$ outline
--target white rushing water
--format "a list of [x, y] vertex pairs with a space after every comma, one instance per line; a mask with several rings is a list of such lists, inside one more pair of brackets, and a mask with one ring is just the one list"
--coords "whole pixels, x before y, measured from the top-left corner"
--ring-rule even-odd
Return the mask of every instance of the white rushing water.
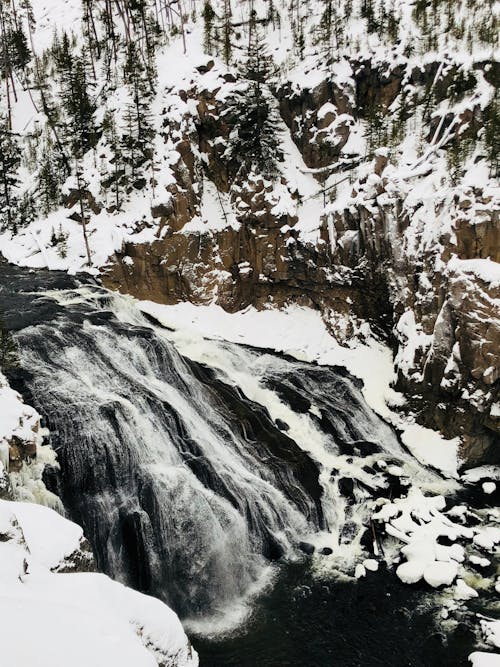
[[419, 479], [421, 488], [438, 486], [440, 478], [422, 467], [402, 449], [392, 429], [367, 407], [358, 382], [339, 370], [315, 366], [265, 352], [168, 331], [144, 316], [131, 298], [84, 286], [78, 290], [49, 292], [45, 296], [64, 306], [55, 320], [25, 328], [19, 333], [23, 367], [36, 370], [27, 381], [38, 408], [46, 412], [61, 465], [60, 488], [68, 512], [83, 526], [96, 551], [100, 567], [115, 578], [163, 598], [193, 624], [208, 617], [210, 624], [241, 621], [245, 599], [270, 578], [270, 562], [282, 555], [293, 559], [301, 541], [332, 549], [331, 561], [349, 570], [361, 550], [360, 542], [369, 525], [368, 498], [389, 485], [391, 465], [398, 480]]

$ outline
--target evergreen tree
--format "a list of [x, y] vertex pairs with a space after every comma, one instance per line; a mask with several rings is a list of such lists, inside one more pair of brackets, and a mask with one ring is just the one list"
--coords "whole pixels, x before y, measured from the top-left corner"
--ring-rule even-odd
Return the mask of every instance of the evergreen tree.
[[207, 53], [212, 53], [213, 43], [213, 22], [216, 15], [214, 10], [210, 2], [210, 0], [206, 0], [204, 4], [203, 14], [204, 26], [204, 48]]
[[242, 70], [242, 75], [247, 81], [235, 93], [225, 113], [225, 118], [231, 128], [228, 145], [224, 155], [229, 162], [235, 164], [237, 173], [242, 171], [259, 173], [267, 177], [275, 175], [277, 162], [282, 158], [279, 146], [279, 138], [277, 130], [279, 115], [275, 107], [275, 101], [269, 90], [267, 83], [274, 71], [272, 60], [261, 37], [258, 33], [254, 15], [252, 15], [250, 25], [250, 35], [247, 58]]
[[152, 161], [152, 140], [154, 136], [154, 132], [150, 110], [151, 91], [149, 87], [148, 72], [138, 56], [137, 50], [134, 44], [130, 43], [127, 47], [127, 53], [124, 70], [124, 77], [129, 89], [131, 101], [126, 108], [124, 116], [126, 128], [122, 136], [123, 160], [130, 166], [133, 179], [137, 177], [137, 169]]
[[231, 26], [232, 11], [231, 7], [230, 0], [224, 0], [223, 7], [223, 57], [226, 64], [229, 64], [231, 57], [231, 42], [232, 24]]
[[55, 54], [57, 63], [61, 78], [61, 95], [64, 109], [68, 118], [67, 129], [68, 139], [73, 153], [81, 157], [87, 151], [95, 145], [96, 135], [94, 120], [95, 104], [90, 98], [86, 64], [83, 56], [74, 56], [68, 34], [64, 33], [61, 44]]
[[41, 152], [41, 162], [38, 171], [38, 179], [37, 188], [42, 214], [47, 215], [56, 206], [60, 203], [60, 188], [61, 182], [65, 177], [64, 169], [57, 157], [56, 148], [50, 136], [46, 136], [42, 144], [43, 148]]
[[500, 155], [499, 148], [500, 124], [500, 97], [497, 89], [492, 100], [483, 112], [484, 124], [482, 135], [487, 157], [490, 167], [490, 175], [497, 178], [500, 174]]
[[122, 160], [120, 138], [118, 132], [114, 112], [107, 112], [104, 117], [103, 122], [103, 130], [107, 145], [111, 154], [108, 161], [112, 169], [111, 173], [107, 172], [104, 176], [103, 183], [104, 187], [108, 188], [112, 186], [113, 190], [113, 204], [117, 211], [120, 209], [121, 201], [121, 191], [122, 187], [125, 183], [125, 173]]
[[21, 152], [16, 136], [11, 132], [8, 119], [4, 117], [0, 117], [0, 229], [10, 229], [13, 233], [17, 233], [18, 215], [17, 206], [18, 202], [16, 192], [19, 183], [18, 176], [18, 171], [21, 161]]
[[1, 66], [3, 70], [10, 69], [15, 70], [24, 69], [31, 59], [31, 52], [29, 48], [27, 39], [22, 26], [12, 26], [7, 32], [5, 37], [6, 41], [6, 48], [4, 53], [6, 53], [8, 60], [7, 64], [2, 62]]

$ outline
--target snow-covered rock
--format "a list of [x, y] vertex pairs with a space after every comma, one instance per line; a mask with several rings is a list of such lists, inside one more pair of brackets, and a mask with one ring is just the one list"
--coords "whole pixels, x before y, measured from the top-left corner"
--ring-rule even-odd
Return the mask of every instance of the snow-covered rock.
[[48, 445], [44, 444], [44, 438], [47, 432], [41, 426], [41, 418], [35, 409], [25, 403], [19, 393], [10, 387], [4, 375], [0, 371], [0, 497], [40, 503], [52, 507], [61, 507], [59, 499], [46, 488], [41, 476], [46, 464], [57, 465], [54, 452]]
[[157, 665], [172, 667], [197, 667], [198, 660], [175, 613], [160, 601], [127, 588], [103, 575], [92, 572], [68, 571], [68, 562], [82, 562], [81, 551], [83, 537], [81, 528], [48, 508], [26, 503], [0, 501], [0, 640], [2, 647], [2, 664], [23, 667], [38, 665], [85, 667], [92, 665], [131, 667], [153, 667]]
[[472, 664], [472, 667], [500, 667], [500, 654], [490, 653], [480, 651], [476, 651], [469, 655], [469, 660]]

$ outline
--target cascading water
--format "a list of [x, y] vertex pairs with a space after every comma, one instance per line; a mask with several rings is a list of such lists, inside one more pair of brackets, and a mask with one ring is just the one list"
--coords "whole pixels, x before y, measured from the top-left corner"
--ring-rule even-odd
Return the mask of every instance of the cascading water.
[[48, 285], [65, 288], [27, 295], [26, 287], [8, 295], [5, 316], [16, 329], [22, 355], [23, 379], [37, 408], [47, 416], [61, 467], [57, 477], [58, 490], [71, 517], [81, 523], [94, 548], [100, 568], [116, 578], [166, 600], [184, 617], [220, 615], [266, 576], [269, 561], [285, 556], [292, 559], [303, 539], [331, 548], [339, 558], [347, 558], [358, 549], [367, 524], [366, 499], [390, 483], [390, 474], [376, 462], [397, 463], [410, 476], [416, 474], [432, 483], [436, 476], [421, 469], [402, 449], [393, 431], [365, 405], [358, 383], [342, 370], [316, 366], [227, 343], [187, 338], [180, 332], [169, 332], [143, 315], [133, 300], [89, 285], [78, 287], [66, 278], [61, 286], [53, 277]]

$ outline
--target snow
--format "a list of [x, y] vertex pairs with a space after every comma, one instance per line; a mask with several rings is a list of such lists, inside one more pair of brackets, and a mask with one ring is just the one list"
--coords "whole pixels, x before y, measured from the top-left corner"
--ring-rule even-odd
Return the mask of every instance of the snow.
[[476, 483], [484, 479], [489, 479], [493, 480], [500, 481], [500, 467], [495, 465], [484, 465], [478, 467], [469, 469], [463, 473], [462, 472], [461, 479], [466, 483]]
[[379, 564], [375, 559], [365, 559], [362, 564], [365, 569], [365, 570], [374, 572], [378, 570]]
[[[424, 496], [418, 488], [412, 487], [406, 497], [390, 501], [381, 498], [380, 509], [373, 516], [373, 520], [384, 523], [386, 532], [404, 544], [400, 551], [407, 560], [396, 569], [397, 576], [405, 583], [412, 584], [424, 579], [431, 587], [449, 586], [459, 574], [459, 564], [465, 562], [465, 549], [455, 541], [459, 539], [470, 541], [475, 537], [473, 530], [451, 520], [443, 511], [447, 505], [443, 496]], [[454, 543], [450, 546], [444, 546], [437, 541], [442, 536]], [[463, 591], [463, 587], [459, 584], [459, 591]]]
[[366, 568], [360, 563], [358, 563], [355, 568], [355, 570], [354, 575], [357, 580], [366, 576]]
[[[21, 526], [27, 550], [35, 558], [38, 563], [49, 569], [56, 567], [58, 563], [74, 552], [78, 547], [83, 537], [83, 531], [81, 527], [69, 521], [56, 512], [40, 505], [18, 502], [10, 502], [7, 507], [16, 518]], [[6, 515], [5, 509], [2, 516]], [[46, 538], [50, 535], [50, 539]]]
[[486, 642], [496, 647], [496, 648], [500, 648], [500, 620], [495, 620], [483, 618], [480, 622], [482, 632], [486, 640]]
[[47, 508], [29, 504], [0, 501], [0, 531], [9, 538], [0, 542], [0, 596], [2, 663], [19, 667], [37, 666], [66, 667], [69, 661], [75, 667], [119, 665], [123, 667], [153, 667], [161, 663], [179, 667], [197, 667], [198, 659], [188, 642], [177, 616], [162, 602], [127, 588], [103, 575], [94, 573], [56, 574], [50, 570], [78, 548], [83, 533], [79, 527]]
[[81, 23], [82, 11], [80, 0], [36, 0], [32, 5], [35, 22], [35, 29], [33, 43], [36, 51], [40, 53], [52, 45], [55, 31], [60, 34], [70, 26], [77, 33], [81, 30], [80, 23]]
[[472, 667], [500, 667], [500, 654], [486, 653], [487, 652], [476, 651], [469, 655], [469, 660], [472, 664]]
[[451, 439], [445, 439], [441, 434], [437, 432], [417, 424], [407, 425], [401, 436], [403, 442], [414, 456], [422, 463], [433, 467], [446, 473], [452, 477], [458, 477], [457, 468], [459, 462], [458, 455], [458, 451], [460, 440], [458, 437]]
[[494, 493], [496, 489], [496, 484], [493, 482], [484, 482], [482, 485], [482, 489], [484, 493], [489, 495], [490, 494]]
[[0, 372], [0, 404], [1, 408], [0, 417], [0, 444], [5, 443], [9, 439], [15, 436], [22, 440], [30, 441], [36, 438], [36, 432], [39, 427], [39, 416], [33, 408], [24, 404], [20, 395], [10, 388], [4, 376]]
[[500, 542], [500, 528], [493, 526], [487, 526], [479, 529], [473, 539], [474, 544], [486, 550], [490, 551], [494, 549], [495, 545]]
[[469, 556], [469, 561], [474, 564], [480, 567], [487, 567], [489, 566], [491, 562], [489, 559], [481, 557], [474, 555]]
[[465, 600], [472, 599], [478, 597], [478, 593], [471, 587], [467, 585], [463, 579], [459, 579], [456, 581], [456, 585], [454, 594], [454, 598], [458, 600]]
[[458, 573], [458, 564], [451, 562], [448, 563], [436, 561], [426, 566], [423, 573], [423, 576], [426, 582], [433, 587], [446, 586], [450, 585], [454, 580]]
[[466, 260], [453, 257], [448, 264], [448, 269], [450, 272], [463, 273], [469, 273], [473, 275], [489, 285], [490, 289], [498, 289], [500, 286], [500, 264], [490, 259], [470, 259]]

